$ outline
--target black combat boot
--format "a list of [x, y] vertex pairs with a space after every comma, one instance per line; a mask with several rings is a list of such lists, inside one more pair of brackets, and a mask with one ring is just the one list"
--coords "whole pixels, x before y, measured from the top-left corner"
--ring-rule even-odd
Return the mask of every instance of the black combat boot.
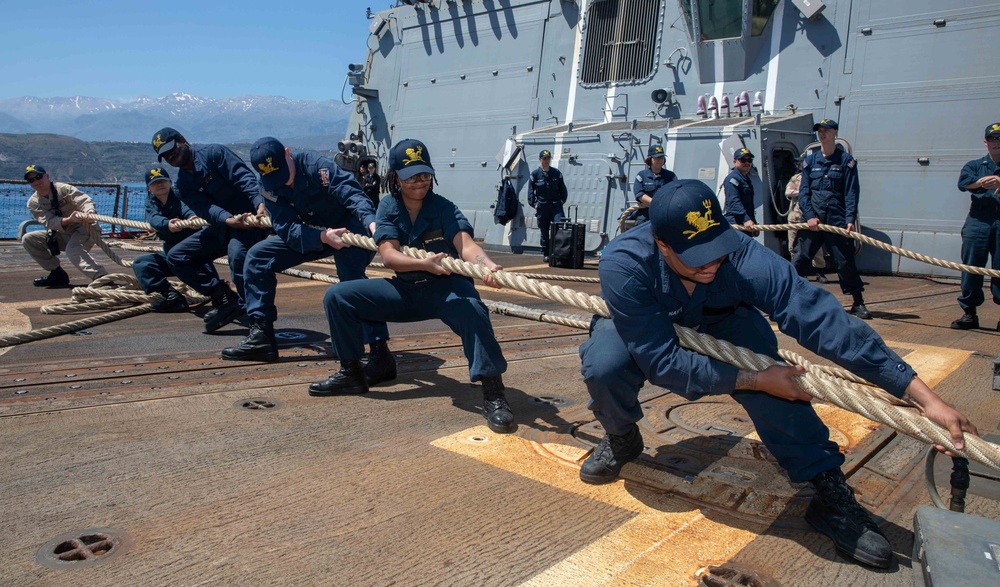
[[239, 304], [237, 295], [229, 287], [227, 283], [219, 283], [211, 293], [212, 303], [215, 312], [209, 312], [205, 317], [205, 333], [211, 333], [241, 317], [245, 314], [245, 309]]
[[189, 306], [184, 296], [171, 287], [165, 292], [160, 292], [164, 299], [151, 305], [151, 311], [157, 313], [172, 313], [185, 312], [189, 310]]
[[581, 467], [580, 477], [583, 482], [590, 484], [605, 484], [616, 480], [623, 466], [639, 457], [644, 449], [643, 439], [637, 425], [632, 424], [631, 430], [622, 435], [617, 435], [606, 433], [591, 455], [585, 461]]
[[234, 360], [274, 362], [278, 360], [278, 353], [273, 324], [268, 320], [261, 318], [254, 318], [251, 323], [249, 335], [241, 341], [239, 345], [223, 349], [221, 354], [223, 359]]
[[853, 305], [849, 312], [851, 314], [863, 320], [871, 320], [872, 315], [865, 305], [862, 294], [854, 294]]
[[979, 321], [976, 308], [965, 310], [964, 316], [952, 322], [950, 326], [953, 329], [958, 329], [962, 330], [975, 329], [979, 328]]
[[816, 274], [815, 281], [820, 284], [828, 284], [829, 280], [824, 273], [818, 272]]
[[69, 285], [70, 281], [67, 273], [60, 266], [50, 272], [47, 276], [34, 279], [32, 284], [36, 287], [64, 287]]
[[386, 341], [382, 340], [377, 340], [370, 344], [369, 360], [364, 368], [364, 373], [369, 387], [375, 386], [379, 383], [394, 380], [397, 376], [396, 362], [387, 345]]
[[864, 564], [879, 568], [888, 568], [893, 560], [893, 553], [888, 541], [867, 510], [856, 501], [853, 489], [848, 485], [842, 472], [838, 467], [819, 474], [810, 481], [815, 488], [816, 493], [805, 514], [805, 519], [814, 529], [830, 538], [839, 552]]
[[503, 434], [514, 432], [516, 427], [513, 416], [505, 396], [505, 387], [502, 381], [502, 377], [498, 375], [493, 377], [482, 377], [482, 383], [484, 400], [483, 413], [489, 427], [492, 431]]
[[317, 396], [321, 397], [352, 394], [362, 394], [368, 392], [369, 388], [364, 373], [362, 363], [358, 361], [346, 361], [341, 363], [341, 369], [323, 381], [310, 384], [308, 392], [310, 396]]

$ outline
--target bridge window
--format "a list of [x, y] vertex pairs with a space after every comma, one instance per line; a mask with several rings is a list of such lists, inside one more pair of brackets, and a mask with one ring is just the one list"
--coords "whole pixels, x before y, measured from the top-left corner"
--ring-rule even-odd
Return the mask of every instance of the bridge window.
[[779, 0], [752, 0], [751, 31], [751, 36], [759, 36], [762, 32], [775, 9]]
[[[746, 7], [744, 0], [680, 0], [679, 4], [691, 38], [703, 41], [742, 37], [743, 14]], [[751, 12], [751, 36], [760, 36], [780, 0], [749, 0]], [[695, 31], [692, 13], [692, 3], [696, 4], [700, 31]]]
[[591, 2], [588, 10], [586, 36], [580, 75], [581, 85], [599, 85], [615, 82], [641, 82], [651, 77], [655, 71], [659, 25], [662, 20], [661, 11], [661, 0], [603, 0]]
[[701, 25], [701, 40], [712, 40], [737, 37], [742, 37], [743, 0], [697, 0], [699, 20]]

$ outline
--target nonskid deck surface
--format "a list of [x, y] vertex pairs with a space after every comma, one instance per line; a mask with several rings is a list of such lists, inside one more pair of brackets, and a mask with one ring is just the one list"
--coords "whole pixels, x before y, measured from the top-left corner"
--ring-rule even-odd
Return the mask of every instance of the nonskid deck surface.
[[[692, 403], [648, 385], [643, 391], [645, 453], [638, 463], [625, 466], [622, 482], [594, 488], [578, 481], [579, 464], [602, 433], [589, 412], [576, 349], [587, 334], [577, 329], [492, 315], [509, 367], [504, 379], [519, 428], [512, 436], [495, 435], [482, 424], [480, 386], [470, 384], [459, 340], [438, 321], [389, 325], [400, 377], [361, 396], [319, 399], [306, 396], [306, 385], [335, 370], [321, 300], [327, 285], [280, 276], [278, 297], [281, 362], [268, 364], [221, 361], [218, 351], [245, 336], [247, 329], [234, 325], [213, 336], [201, 334], [201, 319], [193, 315], [145, 315], [94, 327], [87, 332], [20, 345], [0, 356], [0, 429], [5, 455], [0, 468], [6, 535], [0, 555], [0, 585], [91, 584], [140, 585], [250, 584], [469, 585], [696, 585], [699, 570], [717, 564], [754, 572], [770, 584], [911, 585], [912, 512], [929, 501], [923, 483], [923, 445], [827, 404], [817, 408], [848, 456], [845, 470], [863, 502], [881, 517], [900, 566], [878, 573], [846, 561], [800, 520], [810, 490], [789, 483], [759, 443], [741, 407], [724, 397]], [[870, 323], [941, 395], [971, 416], [984, 434], [997, 434], [1000, 406], [992, 386], [992, 360], [1000, 354], [1000, 334], [994, 330], [954, 331], [947, 326], [957, 315], [957, 282], [868, 276], [867, 301], [876, 318]], [[15, 244], [0, 244], [0, 329], [7, 333], [66, 322], [79, 316], [42, 316], [40, 305], [68, 299], [69, 290], [37, 290], [29, 281], [41, 273]], [[53, 562], [39, 550], [72, 534], [120, 539], [113, 551], [90, 562]], [[974, 477], [967, 512], [999, 520], [1000, 483]], [[495, 255], [508, 269], [596, 276], [593, 266], [574, 272], [544, 268], [536, 255]], [[583, 313], [519, 293], [481, 289], [484, 298], [575, 314]], [[984, 327], [1000, 319], [1000, 310], [989, 306], [981, 311]], [[598, 284], [559, 283], [595, 295]], [[938, 459], [938, 480], [947, 478], [948, 459]], [[309, 270], [334, 274], [332, 265], [316, 265]], [[784, 347], [803, 351], [783, 336]]]

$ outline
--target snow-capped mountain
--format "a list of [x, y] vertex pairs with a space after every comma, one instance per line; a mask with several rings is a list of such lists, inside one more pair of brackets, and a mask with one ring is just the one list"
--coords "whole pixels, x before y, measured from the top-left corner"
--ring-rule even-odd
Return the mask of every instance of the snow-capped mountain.
[[302, 101], [273, 96], [246, 96], [222, 99], [205, 98], [183, 93], [174, 93], [160, 98], [141, 97], [129, 100], [121, 100], [86, 97], [51, 98], [25, 97], [0, 100], [0, 133], [52, 133], [72, 136], [83, 140], [148, 141], [154, 132], [163, 126], [174, 126], [194, 143], [217, 142], [250, 142], [261, 136], [272, 135], [281, 138], [299, 138], [336, 139], [344, 135], [350, 107], [339, 101]]

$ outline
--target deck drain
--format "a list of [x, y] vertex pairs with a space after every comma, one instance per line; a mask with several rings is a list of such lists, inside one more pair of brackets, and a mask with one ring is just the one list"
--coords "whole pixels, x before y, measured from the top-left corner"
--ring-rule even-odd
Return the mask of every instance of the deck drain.
[[234, 404], [236, 407], [249, 410], [265, 410], [279, 407], [280, 401], [256, 398], [252, 398], [250, 399], [240, 400]]
[[61, 535], [43, 544], [37, 552], [35, 558], [36, 562], [45, 567], [55, 569], [63, 569], [80, 568], [104, 563], [125, 551], [130, 543], [129, 536], [120, 530], [108, 528], [93, 528], [79, 532], [72, 532]]
[[485, 435], [473, 435], [468, 437], [468, 441], [479, 444], [483, 443], [487, 443], [489, 441], [489, 437]]
[[700, 579], [697, 587], [767, 587], [771, 583], [758, 573], [747, 569], [732, 566], [707, 566], [699, 570], [695, 577]]
[[529, 397], [528, 401], [533, 404], [537, 405], [560, 406], [567, 405], [570, 401], [563, 397], [548, 395], [543, 396], [533, 396]]

